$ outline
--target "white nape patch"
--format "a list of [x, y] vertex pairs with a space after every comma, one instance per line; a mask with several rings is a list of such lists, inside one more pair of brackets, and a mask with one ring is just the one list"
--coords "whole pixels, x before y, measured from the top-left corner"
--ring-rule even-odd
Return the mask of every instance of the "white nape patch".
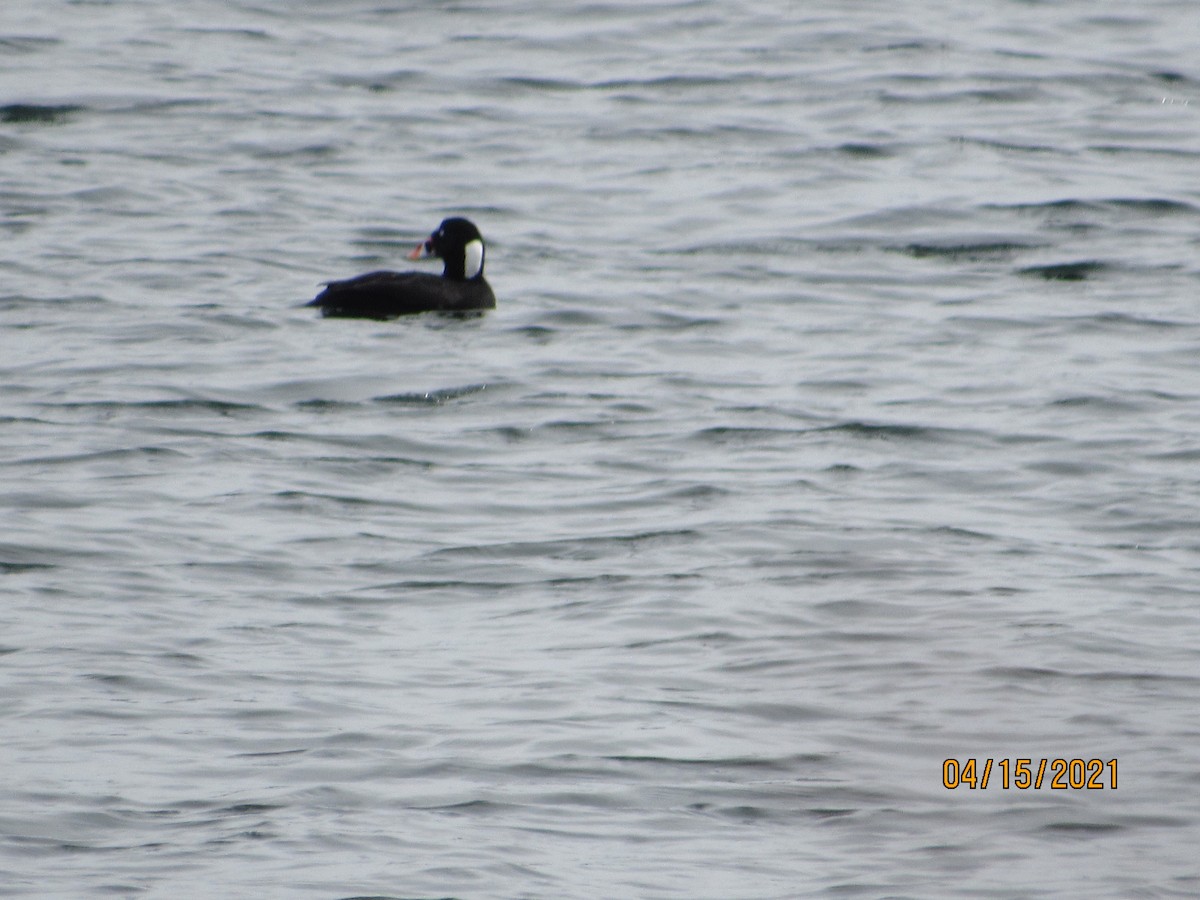
[[464, 275], [467, 280], [478, 276], [482, 269], [484, 261], [484, 246], [481, 240], [477, 239], [469, 241], [464, 248]]

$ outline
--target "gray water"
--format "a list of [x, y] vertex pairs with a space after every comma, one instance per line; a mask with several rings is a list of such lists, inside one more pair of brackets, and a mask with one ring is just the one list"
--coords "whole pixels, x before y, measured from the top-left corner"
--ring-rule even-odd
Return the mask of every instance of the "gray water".
[[[5, 0], [0, 34], [0, 897], [415, 898], [1183, 897], [1200, 895], [1199, 314], [1200, 19], [1192, 2], [856, 0], [836, 5], [711, 0], [583, 3], [253, 0]], [[498, 310], [478, 320], [322, 321], [302, 307], [324, 280], [407, 264], [402, 255], [448, 214], [469, 215], [484, 231]], [[1118, 759], [1118, 787], [1071, 789], [943, 786], [944, 760]]]

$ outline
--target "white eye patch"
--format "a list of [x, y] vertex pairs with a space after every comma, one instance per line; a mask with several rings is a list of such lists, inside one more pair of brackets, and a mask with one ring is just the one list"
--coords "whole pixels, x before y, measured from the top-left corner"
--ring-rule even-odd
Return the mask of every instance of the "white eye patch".
[[481, 240], [475, 239], [467, 243], [464, 248], [464, 277], [470, 279], [478, 276], [482, 269], [484, 261], [484, 246]]

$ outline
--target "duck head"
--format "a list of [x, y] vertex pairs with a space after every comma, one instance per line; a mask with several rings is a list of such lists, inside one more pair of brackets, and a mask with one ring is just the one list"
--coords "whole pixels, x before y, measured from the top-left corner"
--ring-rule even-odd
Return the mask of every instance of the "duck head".
[[433, 233], [409, 254], [409, 258], [414, 260], [435, 257], [442, 259], [444, 263], [444, 277], [454, 280], [469, 280], [483, 277], [485, 250], [483, 239], [477, 227], [467, 219], [459, 217], [446, 218]]

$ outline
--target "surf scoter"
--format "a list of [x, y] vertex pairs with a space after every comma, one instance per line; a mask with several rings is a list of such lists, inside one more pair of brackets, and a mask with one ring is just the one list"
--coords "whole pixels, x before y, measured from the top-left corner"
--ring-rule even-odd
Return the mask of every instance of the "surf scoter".
[[329, 282], [321, 293], [306, 305], [320, 308], [323, 316], [380, 319], [431, 311], [459, 313], [495, 308], [495, 297], [484, 276], [485, 247], [482, 236], [474, 224], [463, 217], [446, 218], [431, 235], [408, 255], [409, 260], [437, 257], [445, 261], [442, 276], [418, 272], [375, 271], [345, 280]]

